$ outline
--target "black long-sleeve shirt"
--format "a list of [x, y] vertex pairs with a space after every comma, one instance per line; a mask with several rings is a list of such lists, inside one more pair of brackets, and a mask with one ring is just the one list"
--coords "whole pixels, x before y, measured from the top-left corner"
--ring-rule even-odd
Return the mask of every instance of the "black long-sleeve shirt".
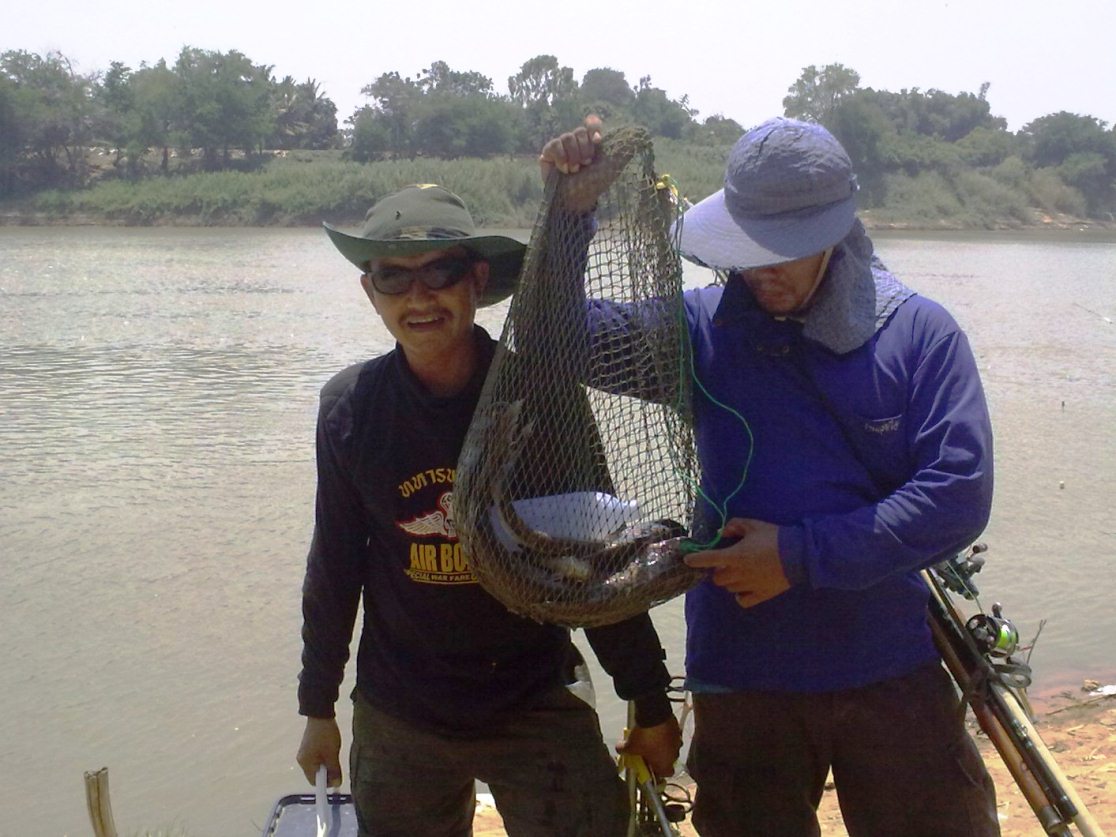
[[[495, 342], [478, 326], [475, 335], [483, 360], [466, 390], [449, 398], [434, 397], [415, 379], [399, 349], [341, 372], [323, 388], [318, 422], [316, 519], [303, 590], [303, 651], [299, 690], [300, 714], [332, 718], [347, 658], [358, 602], [363, 592], [364, 618], [357, 658], [357, 688], [372, 705], [423, 728], [459, 734], [485, 726], [505, 712], [527, 704], [535, 695], [562, 683], [572, 647], [568, 629], [515, 616], [479, 586], [452, 528], [451, 506], [457, 459], [494, 351]], [[621, 698], [636, 700], [637, 724], [649, 727], [666, 720], [671, 710], [664, 691], [669, 680], [659, 640], [647, 613], [617, 624], [586, 630], [586, 636]]]

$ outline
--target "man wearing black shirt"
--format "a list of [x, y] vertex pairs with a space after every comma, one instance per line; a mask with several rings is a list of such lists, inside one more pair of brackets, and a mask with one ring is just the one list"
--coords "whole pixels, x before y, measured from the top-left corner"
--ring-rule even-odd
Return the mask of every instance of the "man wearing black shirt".
[[[364, 616], [357, 662], [350, 782], [363, 835], [471, 834], [475, 779], [488, 783], [509, 835], [623, 835], [628, 805], [594, 711], [564, 686], [573, 648], [568, 630], [514, 616], [480, 587], [457, 540], [451, 503], [458, 456], [496, 344], [474, 321], [476, 309], [509, 296], [523, 257], [524, 246], [510, 237], [478, 235], [461, 198], [436, 185], [410, 186], [375, 203], [357, 236], [326, 228], [342, 255], [360, 268], [362, 286], [397, 345], [392, 352], [340, 372], [322, 390], [317, 433], [318, 482], [315, 527], [303, 590], [303, 664], [299, 688], [300, 713], [308, 718], [297, 759], [311, 783], [320, 764], [326, 766], [329, 785], [341, 784], [340, 733], [333, 715], [359, 602], [363, 594]], [[643, 756], [656, 775], [671, 775], [682, 737], [664, 692], [669, 680], [658, 638], [647, 613], [624, 622], [585, 632], [621, 698], [635, 701], [636, 725], [620, 749]]]

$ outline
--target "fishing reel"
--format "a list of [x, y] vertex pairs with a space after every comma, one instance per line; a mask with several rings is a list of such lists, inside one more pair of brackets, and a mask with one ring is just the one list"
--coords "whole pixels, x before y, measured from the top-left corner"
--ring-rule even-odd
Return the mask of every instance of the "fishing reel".
[[968, 550], [938, 564], [933, 567], [936, 574], [946, 588], [968, 600], [974, 600], [980, 592], [971, 578], [984, 567], [985, 559], [983, 555], [988, 549], [986, 544], [978, 542], [973, 544]]
[[1008, 686], [1021, 692], [1030, 686], [1032, 681], [1032, 670], [1028, 663], [1012, 659], [1011, 655], [1018, 649], [1020, 636], [1013, 622], [1004, 616], [1001, 605], [997, 603], [992, 606], [992, 614], [979, 613], [971, 617], [965, 624], [966, 629], [981, 653], [985, 656], [991, 666]]
[[997, 658], [1006, 659], [1017, 650], [1019, 642], [1019, 632], [1011, 621], [1003, 616], [1001, 604], [997, 603], [992, 606], [992, 615], [981, 613], [975, 615], [966, 622], [966, 627], [981, 652]]
[[[1027, 663], [1012, 659], [1012, 655], [1018, 650], [1020, 639], [1018, 630], [1012, 621], [1004, 616], [1001, 604], [995, 603], [991, 615], [981, 611], [968, 619], [964, 626], [977, 649], [1008, 686], [1021, 691], [1032, 683], [1032, 671]], [[968, 550], [934, 566], [932, 571], [946, 589], [970, 601], [975, 601], [980, 593], [972, 577], [983, 568], [988, 547], [983, 543], [974, 543]]]

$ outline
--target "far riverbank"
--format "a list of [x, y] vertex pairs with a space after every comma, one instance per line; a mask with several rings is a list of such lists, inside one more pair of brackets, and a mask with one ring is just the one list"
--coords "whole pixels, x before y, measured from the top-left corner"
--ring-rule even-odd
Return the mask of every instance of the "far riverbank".
[[[0, 227], [230, 227], [318, 227], [323, 219], [344, 226], [358, 227], [362, 218], [287, 219], [281, 222], [253, 223], [231, 218], [219, 223], [210, 217], [196, 216], [161, 217], [142, 223], [125, 218], [104, 216], [85, 212], [64, 215], [7, 208], [0, 205]], [[1034, 209], [1034, 219], [1031, 223], [1011, 222], [993, 222], [975, 225], [952, 219], [942, 219], [934, 223], [897, 217], [892, 211], [885, 220], [872, 210], [860, 212], [861, 221], [870, 232], [882, 231], [919, 233], [932, 232], [996, 231], [1090, 233], [1116, 232], [1116, 222], [1085, 218], [1060, 213], [1050, 214]], [[527, 222], [520, 218], [521, 228], [527, 229]], [[506, 227], [505, 223], [485, 226]]]
[[[527, 156], [452, 160], [420, 158], [358, 163], [341, 159], [337, 154], [299, 152], [261, 162], [253, 169], [151, 175], [135, 180], [118, 178], [110, 167], [91, 186], [78, 190], [47, 190], [15, 200], [0, 201], [0, 226], [267, 227], [317, 226], [323, 221], [345, 226], [358, 226], [368, 206], [387, 193], [410, 183], [439, 183], [464, 198], [479, 227], [523, 230], [533, 225], [543, 194], [536, 158]], [[1004, 180], [994, 171], [965, 170], [952, 177], [937, 173], [887, 175], [872, 194], [863, 193], [861, 218], [870, 230], [943, 231], [1059, 230], [1070, 231], [1116, 230], [1116, 217], [1086, 218], [1083, 199], [1072, 188], [1038, 189], [1028, 179]], [[721, 187], [726, 149], [656, 140], [654, 168], [677, 184], [685, 200], [697, 202]]]

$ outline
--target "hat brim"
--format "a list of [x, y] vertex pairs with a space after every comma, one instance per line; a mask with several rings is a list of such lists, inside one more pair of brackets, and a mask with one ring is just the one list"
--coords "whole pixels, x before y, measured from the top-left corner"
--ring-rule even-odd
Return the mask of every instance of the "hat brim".
[[851, 197], [822, 206], [760, 218], [738, 220], [731, 215], [724, 201], [724, 189], [688, 209], [680, 220], [679, 252], [686, 258], [711, 269], [724, 271], [741, 270], [786, 262], [815, 255], [840, 242], [851, 231], [856, 215], [855, 197]]
[[363, 272], [371, 260], [387, 257], [403, 257], [461, 246], [480, 255], [489, 263], [489, 278], [484, 292], [478, 302], [479, 307], [492, 305], [510, 296], [515, 290], [527, 245], [509, 236], [497, 235], [483, 235], [438, 239], [406, 239], [376, 240], [348, 234], [326, 223], [322, 223], [331, 241], [346, 259]]

